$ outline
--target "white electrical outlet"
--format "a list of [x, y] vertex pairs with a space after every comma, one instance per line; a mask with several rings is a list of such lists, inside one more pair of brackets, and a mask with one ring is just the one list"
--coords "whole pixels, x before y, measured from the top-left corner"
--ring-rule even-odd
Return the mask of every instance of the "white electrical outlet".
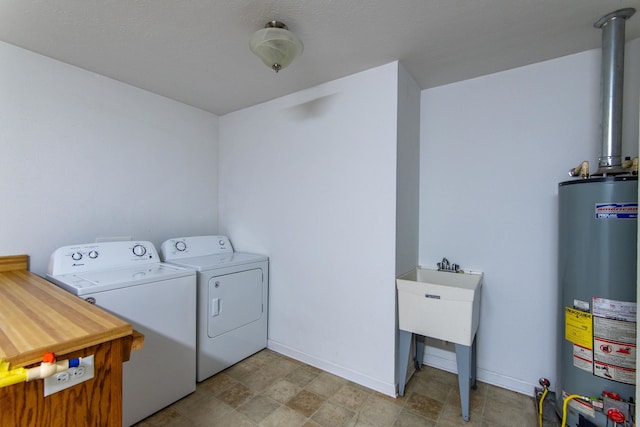
[[93, 355], [82, 358], [78, 367], [73, 367], [44, 379], [44, 395], [45, 397], [49, 395], [79, 384], [94, 377], [94, 355]]

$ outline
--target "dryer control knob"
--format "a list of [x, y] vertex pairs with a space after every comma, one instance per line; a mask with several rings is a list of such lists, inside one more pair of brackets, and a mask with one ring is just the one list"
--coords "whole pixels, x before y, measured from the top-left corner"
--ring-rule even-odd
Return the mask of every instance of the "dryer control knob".
[[73, 252], [71, 256], [73, 260], [77, 261], [81, 260], [83, 256], [82, 253], [78, 252]]
[[96, 259], [98, 256], [98, 252], [94, 250], [90, 251], [88, 255], [89, 255], [89, 258], [94, 259]]
[[186, 243], [183, 241], [179, 241], [175, 243], [175, 248], [179, 251], [185, 251], [187, 246], [186, 247]]
[[146, 253], [147, 252], [145, 247], [142, 245], [138, 244], [133, 247], [133, 254], [139, 257], [144, 256]]

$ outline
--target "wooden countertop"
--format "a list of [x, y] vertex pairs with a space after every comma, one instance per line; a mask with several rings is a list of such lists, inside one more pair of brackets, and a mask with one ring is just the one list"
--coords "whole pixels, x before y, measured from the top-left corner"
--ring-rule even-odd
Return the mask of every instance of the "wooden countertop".
[[122, 337], [131, 336], [135, 338], [131, 325], [126, 322], [62, 289], [42, 278], [28, 271], [28, 256], [24, 255], [0, 257], [0, 358], [10, 363], [11, 368], [24, 366], [41, 362], [44, 352], [53, 352], [57, 356]]

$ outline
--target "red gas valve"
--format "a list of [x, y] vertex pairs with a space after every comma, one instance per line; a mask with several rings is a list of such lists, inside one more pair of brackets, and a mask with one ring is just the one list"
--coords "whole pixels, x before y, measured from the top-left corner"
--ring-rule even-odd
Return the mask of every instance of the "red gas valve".
[[607, 415], [609, 419], [616, 423], [624, 423], [625, 421], [625, 417], [623, 413], [619, 410], [614, 408], [612, 408], [608, 410]]
[[621, 400], [621, 398], [619, 394], [617, 393], [607, 391], [603, 391], [603, 395], [604, 395], [614, 400]]

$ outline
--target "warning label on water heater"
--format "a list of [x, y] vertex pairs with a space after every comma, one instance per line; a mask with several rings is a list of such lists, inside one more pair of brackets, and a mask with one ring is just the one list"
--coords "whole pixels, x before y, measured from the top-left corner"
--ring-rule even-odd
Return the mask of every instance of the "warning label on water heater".
[[[565, 307], [565, 339], [573, 343], [573, 365], [578, 368], [585, 371], [593, 372], [593, 330], [592, 315], [590, 312], [574, 308]], [[574, 299], [574, 306], [578, 305], [584, 307], [586, 303], [577, 304]]]
[[594, 297], [592, 301], [593, 311], [593, 374], [600, 377], [628, 384], [635, 384], [636, 370], [636, 345], [637, 303], [620, 301]]
[[574, 343], [573, 348], [573, 366], [577, 368], [588, 372], [593, 373], [593, 353], [592, 349], [582, 347]]
[[569, 307], [565, 307], [565, 339], [573, 343], [585, 348], [591, 349], [593, 344], [592, 320], [592, 316], [590, 313], [579, 310], [573, 309]]
[[635, 219], [638, 215], [638, 202], [634, 203], [596, 203], [595, 208], [595, 219]]

